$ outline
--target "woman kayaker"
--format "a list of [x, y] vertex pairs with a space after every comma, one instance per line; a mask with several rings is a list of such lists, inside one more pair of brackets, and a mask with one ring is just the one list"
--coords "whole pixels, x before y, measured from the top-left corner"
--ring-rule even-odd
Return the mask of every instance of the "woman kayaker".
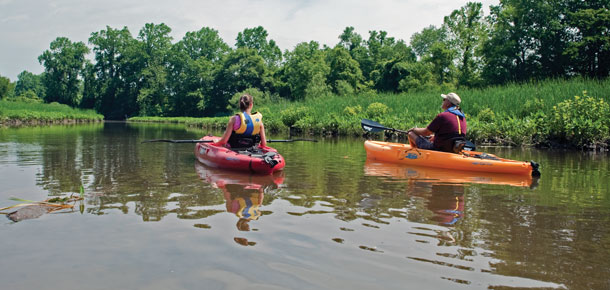
[[[415, 148], [453, 152], [460, 151], [461, 148], [455, 148], [461, 145], [465, 144], [465, 137], [467, 126], [465, 116], [460, 107], [461, 99], [457, 94], [452, 92], [448, 94], [441, 94], [443, 101], [441, 107], [444, 111], [436, 116], [434, 120], [425, 128], [411, 128], [408, 132], [409, 141], [411, 146]], [[433, 141], [424, 137], [434, 135]]]
[[230, 118], [225, 131], [221, 139], [214, 144], [219, 145], [223, 145], [232, 148], [250, 148], [259, 144], [262, 148], [266, 146], [265, 130], [262, 120], [262, 115], [258, 112], [252, 114], [253, 102], [253, 97], [245, 93], [239, 100], [240, 113], [236, 114]]

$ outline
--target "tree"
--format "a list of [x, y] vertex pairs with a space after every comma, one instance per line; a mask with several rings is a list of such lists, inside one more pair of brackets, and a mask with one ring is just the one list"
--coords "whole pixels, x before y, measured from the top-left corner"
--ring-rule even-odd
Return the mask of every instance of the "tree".
[[350, 52], [362, 46], [363, 39], [362, 38], [359, 34], [354, 31], [354, 27], [350, 26], [345, 28], [343, 32], [339, 37], [340, 41], [338, 45], [342, 46]]
[[138, 110], [136, 99], [137, 99], [139, 85], [138, 80], [141, 69], [141, 62], [137, 62], [138, 42], [131, 35], [126, 26], [120, 30], [107, 26], [106, 30], [92, 33], [88, 41], [92, 44], [96, 62], [93, 68], [95, 79], [90, 89], [94, 91], [96, 96], [95, 105], [95, 110], [103, 114], [107, 119], [123, 119], [127, 116], [137, 114]]
[[149, 23], [139, 32], [138, 39], [141, 43], [142, 50], [141, 54], [143, 67], [140, 73], [141, 85], [137, 99], [140, 115], [149, 116], [161, 116], [167, 107], [168, 97], [166, 88], [167, 80], [167, 61], [169, 52], [172, 45], [171, 41], [173, 37], [169, 36], [171, 29], [163, 23], [158, 25]]
[[249, 88], [255, 88], [261, 91], [268, 91], [272, 83], [271, 74], [262, 57], [255, 52], [255, 50], [248, 48], [239, 48], [224, 56], [218, 72], [215, 77], [214, 85], [215, 90], [211, 100], [206, 108], [206, 112], [210, 115], [218, 115], [224, 113], [227, 107], [229, 99], [236, 93], [243, 91]]
[[415, 53], [419, 59], [429, 56], [432, 45], [438, 42], [445, 42], [448, 37], [448, 33], [445, 26], [438, 28], [432, 25], [425, 28], [419, 33], [414, 33], [411, 37], [410, 41], [410, 45]]
[[230, 51], [229, 46], [220, 37], [217, 30], [205, 27], [195, 32], [187, 32], [181, 41], [175, 44], [176, 49], [187, 55], [190, 59], [195, 60], [201, 57], [213, 62], [219, 61], [224, 55]]
[[363, 76], [358, 63], [352, 58], [347, 49], [339, 45], [326, 52], [326, 63], [328, 63], [330, 70], [327, 79], [327, 83], [332, 87], [334, 92], [339, 94], [350, 93], [360, 89], [362, 86]]
[[219, 68], [222, 59], [230, 50], [229, 46], [221, 39], [217, 30], [205, 27], [195, 32], [187, 32], [183, 39], [173, 45], [170, 53], [169, 64], [170, 68], [168, 78], [169, 97], [168, 104], [169, 106], [167, 114], [171, 116], [203, 116], [205, 110], [209, 105], [214, 89], [214, 81], [215, 75]]
[[569, 42], [569, 28], [565, 25], [566, 11], [565, 1], [543, 0], [502, 0], [499, 6], [490, 6], [491, 14], [488, 18], [490, 25], [490, 37], [484, 44], [482, 49], [484, 60], [483, 76], [488, 83], [499, 84], [509, 81], [521, 81], [533, 78], [541, 78], [566, 75], [569, 68], [568, 59], [564, 52]]
[[13, 90], [14, 90], [13, 84], [11, 83], [10, 79], [6, 77], [0, 76], [0, 100], [7, 98], [11, 95]]
[[583, 75], [601, 78], [609, 76], [610, 70], [610, 11], [607, 7], [596, 9], [584, 9], [568, 13], [570, 25], [577, 29], [574, 41], [569, 44], [566, 53], [572, 60], [575, 65], [575, 70]]
[[15, 90], [15, 95], [18, 96], [24, 95], [27, 92], [31, 92], [32, 95], [37, 96], [35, 97], [42, 100], [45, 95], [45, 87], [43, 83], [43, 75], [37, 75], [27, 71], [23, 71], [18, 75], [18, 79], [16, 83]]
[[236, 41], [236, 48], [248, 48], [252, 49], [265, 60], [266, 64], [271, 67], [277, 67], [282, 60], [282, 55], [281, 51], [272, 38], [267, 42], [268, 32], [261, 26], [254, 28], [246, 28], [243, 32], [239, 32]]
[[46, 89], [46, 93], [44, 99], [47, 102], [57, 102], [71, 106], [76, 106], [80, 101], [79, 93], [80, 81], [79, 76], [82, 72], [85, 62], [85, 55], [89, 52], [89, 48], [86, 47], [84, 43], [80, 42], [73, 43], [68, 38], [62, 37], [57, 37], [50, 45], [50, 50], [46, 50], [38, 58], [39, 62], [45, 66], [45, 73], [43, 79]]
[[281, 78], [287, 86], [289, 91], [288, 98], [295, 100], [301, 100], [307, 97], [313, 97], [322, 95], [328, 92], [329, 89], [326, 83], [328, 74], [330, 73], [330, 68], [325, 61], [324, 52], [319, 49], [319, 43], [312, 41], [308, 43], [304, 42], [296, 45], [293, 51], [287, 51], [285, 54], [286, 59]]
[[444, 25], [447, 29], [449, 36], [449, 43], [454, 47], [457, 54], [457, 66], [458, 84], [468, 86], [472, 86], [476, 85], [480, 82], [479, 77], [481, 64], [481, 59], [476, 55], [486, 36], [486, 24], [483, 17], [482, 4], [480, 3], [470, 2], [459, 9], [455, 10], [448, 16], [444, 17]]

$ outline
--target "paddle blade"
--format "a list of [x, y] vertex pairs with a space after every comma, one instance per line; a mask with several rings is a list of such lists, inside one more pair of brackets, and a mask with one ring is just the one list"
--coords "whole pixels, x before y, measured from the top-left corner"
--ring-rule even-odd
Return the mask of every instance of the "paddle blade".
[[362, 119], [361, 122], [362, 129], [368, 132], [373, 132], [373, 133], [382, 131], [387, 130], [389, 129], [378, 123], [371, 120], [366, 119]]
[[472, 142], [468, 140], [466, 140], [466, 143], [464, 147], [464, 150], [469, 151], [476, 151], [476, 145]]

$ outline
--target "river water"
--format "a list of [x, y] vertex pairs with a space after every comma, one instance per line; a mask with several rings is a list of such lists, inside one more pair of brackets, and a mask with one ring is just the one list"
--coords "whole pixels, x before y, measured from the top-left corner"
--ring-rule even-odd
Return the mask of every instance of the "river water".
[[[272, 176], [255, 176], [208, 168], [195, 161], [192, 144], [140, 143], [147, 139], [198, 139], [204, 132], [177, 125], [106, 123], [101, 124], [0, 129], [0, 208], [20, 204], [10, 197], [39, 201], [58, 196], [78, 196], [82, 185], [85, 200], [73, 202], [74, 208], [55, 211], [8, 209], [4, 213], [22, 210], [24, 214], [0, 218], [0, 281], [2, 289], [406, 289], [444, 289], [448, 288], [499, 289], [511, 288], [610, 289], [610, 165], [607, 154], [513, 148], [478, 148], [505, 158], [539, 161], [543, 177], [538, 179], [413, 168], [367, 161], [362, 138], [320, 138], [320, 142], [272, 143], [287, 161], [284, 171]], [[270, 134], [269, 139], [286, 138]]]

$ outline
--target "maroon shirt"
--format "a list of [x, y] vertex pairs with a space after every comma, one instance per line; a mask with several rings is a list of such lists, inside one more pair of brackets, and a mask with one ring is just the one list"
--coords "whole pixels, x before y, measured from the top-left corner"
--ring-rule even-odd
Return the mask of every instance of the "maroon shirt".
[[[465, 118], [459, 117], [452, 113], [446, 111], [437, 115], [435, 119], [427, 126], [427, 129], [435, 133], [434, 142], [434, 148], [442, 148], [443, 144], [451, 141], [451, 138], [456, 137], [459, 133], [459, 129], [461, 129], [461, 133], [464, 137], [466, 133], [467, 126]], [[459, 128], [458, 125], [458, 117], [459, 119]]]

